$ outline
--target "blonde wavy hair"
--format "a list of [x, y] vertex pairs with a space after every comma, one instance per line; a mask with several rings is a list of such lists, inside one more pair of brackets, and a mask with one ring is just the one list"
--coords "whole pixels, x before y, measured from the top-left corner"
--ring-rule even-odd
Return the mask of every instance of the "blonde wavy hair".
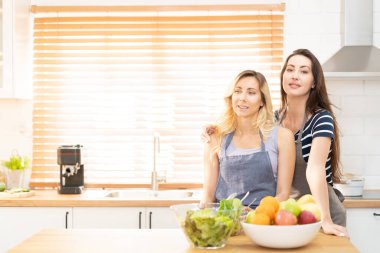
[[237, 126], [237, 118], [232, 106], [232, 96], [234, 92], [236, 86], [239, 81], [244, 78], [250, 77], [254, 77], [258, 81], [261, 98], [263, 105], [259, 110], [258, 116], [256, 121], [252, 122], [252, 129], [259, 128], [263, 135], [265, 141], [269, 136], [274, 124], [273, 119], [273, 109], [272, 102], [268, 85], [265, 76], [259, 72], [252, 70], [245, 70], [237, 75], [232, 84], [228, 89], [224, 97], [225, 105], [225, 111], [218, 120], [216, 124], [215, 133], [217, 141], [217, 144], [215, 148], [215, 151], [219, 152], [221, 145], [222, 140], [224, 136], [236, 130]]

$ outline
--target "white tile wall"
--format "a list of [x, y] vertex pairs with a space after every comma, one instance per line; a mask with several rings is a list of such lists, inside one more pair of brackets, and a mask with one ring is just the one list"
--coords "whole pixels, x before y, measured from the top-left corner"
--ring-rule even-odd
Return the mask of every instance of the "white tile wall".
[[337, 111], [337, 118], [341, 133], [341, 154], [343, 171], [364, 176], [366, 189], [380, 189], [380, 126], [380, 112], [379, 108], [380, 96], [380, 78], [376, 80], [354, 80], [345, 78], [343, 79], [327, 79], [327, 83], [328, 93], [331, 94], [332, 102], [340, 107]]
[[342, 13], [341, 10], [341, 0], [319, 1], [321, 0], [287, 0], [286, 3], [285, 30], [285, 43], [284, 54], [287, 55], [297, 48], [307, 48], [313, 51], [318, 57], [321, 62], [325, 61], [341, 48], [341, 27], [340, 18]]

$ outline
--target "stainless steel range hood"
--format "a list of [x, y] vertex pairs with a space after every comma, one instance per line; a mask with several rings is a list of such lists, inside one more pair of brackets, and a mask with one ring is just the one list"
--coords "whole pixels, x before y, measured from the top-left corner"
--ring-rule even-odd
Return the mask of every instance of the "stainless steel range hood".
[[342, 0], [343, 8], [343, 43], [343, 47], [322, 65], [325, 73], [326, 77], [380, 77], [380, 49], [374, 46], [373, 45], [373, 0]]

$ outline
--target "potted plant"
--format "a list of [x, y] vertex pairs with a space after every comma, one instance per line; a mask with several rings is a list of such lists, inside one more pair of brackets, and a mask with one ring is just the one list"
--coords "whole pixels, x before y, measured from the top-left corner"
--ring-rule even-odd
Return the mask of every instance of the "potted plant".
[[29, 167], [30, 163], [30, 160], [28, 156], [21, 156], [17, 154], [12, 154], [9, 159], [9, 160], [3, 162], [3, 166], [6, 168], [5, 172], [7, 179], [7, 189], [18, 188], [29, 188], [29, 182], [31, 171]]

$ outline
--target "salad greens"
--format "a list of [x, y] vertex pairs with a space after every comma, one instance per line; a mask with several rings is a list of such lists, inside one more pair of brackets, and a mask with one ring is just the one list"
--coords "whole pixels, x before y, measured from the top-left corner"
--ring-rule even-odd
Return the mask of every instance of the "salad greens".
[[240, 224], [239, 220], [241, 209], [241, 201], [238, 199], [233, 199], [229, 200], [222, 200], [217, 210], [211, 208], [207, 208], [198, 210], [188, 210], [186, 216], [183, 226], [186, 234], [195, 247], [219, 247], [223, 246], [230, 235], [233, 232], [238, 228], [240, 232]]
[[234, 223], [233, 219], [229, 217], [214, 211], [214, 210], [207, 208], [206, 209], [196, 210], [192, 210], [188, 211], [186, 217], [184, 226], [185, 232], [192, 243], [197, 247], [219, 247], [223, 245], [228, 238], [231, 232]]
[[240, 217], [242, 210], [243, 206], [241, 200], [237, 198], [232, 198], [234, 199], [224, 199], [220, 201], [219, 213], [220, 212], [223, 210], [230, 210], [232, 211], [230, 214], [234, 220], [235, 221], [234, 225], [232, 229], [231, 235], [237, 235], [239, 234], [241, 230], [240, 221]]

